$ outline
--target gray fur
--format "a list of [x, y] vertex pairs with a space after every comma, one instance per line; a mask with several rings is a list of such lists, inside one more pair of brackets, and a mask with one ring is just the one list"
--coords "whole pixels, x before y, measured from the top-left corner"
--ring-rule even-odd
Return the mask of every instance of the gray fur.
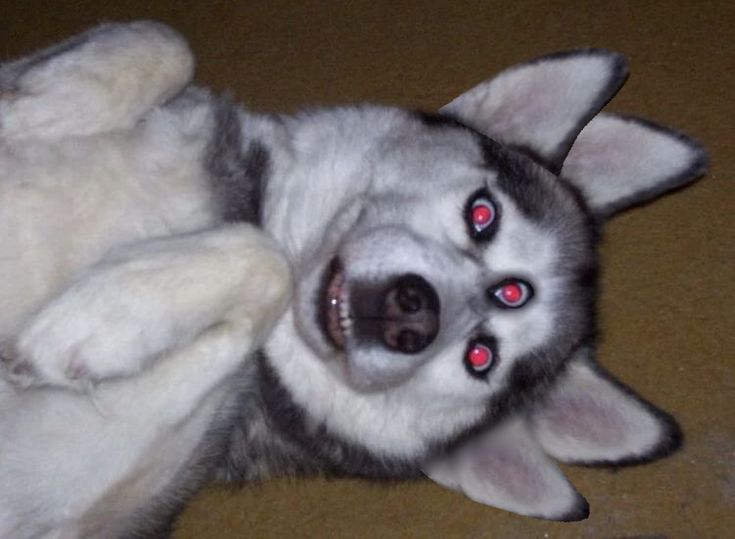
[[223, 222], [260, 222], [260, 200], [267, 178], [270, 161], [269, 152], [259, 140], [251, 140], [245, 145], [243, 141], [242, 129], [238, 109], [227, 99], [220, 99], [215, 109], [215, 123], [211, 140], [205, 159], [205, 167], [210, 177], [212, 189]]

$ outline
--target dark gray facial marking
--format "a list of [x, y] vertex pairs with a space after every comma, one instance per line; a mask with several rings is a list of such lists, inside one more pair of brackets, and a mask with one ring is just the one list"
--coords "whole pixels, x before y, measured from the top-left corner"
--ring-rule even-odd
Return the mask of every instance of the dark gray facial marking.
[[481, 147], [485, 166], [498, 173], [498, 184], [500, 188], [520, 209], [528, 218], [538, 222], [543, 221], [554, 206], [554, 197], [559, 196], [541, 183], [535, 176], [537, 172], [533, 170], [534, 166], [542, 166], [525, 156], [503, 145], [463, 123], [458, 119], [450, 115], [415, 112], [418, 119], [427, 127], [434, 128], [464, 129], [472, 133]]
[[543, 222], [549, 211], [554, 205], [553, 200], [557, 195], [547, 188], [535, 177], [535, 171], [531, 169], [533, 165], [522, 157], [504, 148], [498, 143], [486, 137], [482, 137], [481, 143], [486, 165], [498, 173], [498, 186], [517, 206], [529, 219], [539, 222]]
[[228, 100], [222, 99], [218, 105], [215, 114], [214, 132], [205, 159], [205, 168], [209, 175], [214, 196], [221, 218], [226, 222], [243, 222], [260, 223], [260, 198], [269, 173], [270, 163], [270, 155], [265, 146], [258, 140], [254, 140], [244, 146], [241, 123], [236, 107]]
[[453, 115], [444, 113], [433, 113], [422, 111], [415, 111], [415, 114], [424, 125], [428, 127], [443, 127], [464, 129], [474, 131], [474, 130], [463, 123]]

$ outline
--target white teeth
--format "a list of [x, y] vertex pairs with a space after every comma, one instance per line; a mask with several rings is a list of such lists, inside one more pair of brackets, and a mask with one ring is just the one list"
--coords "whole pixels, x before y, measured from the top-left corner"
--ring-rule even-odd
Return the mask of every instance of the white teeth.
[[344, 348], [347, 340], [350, 336], [353, 322], [350, 314], [348, 289], [342, 272], [338, 271], [332, 278], [327, 288], [327, 326], [328, 332], [335, 344], [340, 348]]
[[343, 283], [339, 296], [339, 323], [341, 328], [345, 334], [348, 337], [352, 326], [352, 320], [350, 316], [348, 296], [345, 284]]

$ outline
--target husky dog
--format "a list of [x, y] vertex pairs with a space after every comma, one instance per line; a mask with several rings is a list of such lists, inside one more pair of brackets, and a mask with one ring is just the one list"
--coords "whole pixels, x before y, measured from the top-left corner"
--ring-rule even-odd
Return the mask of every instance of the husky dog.
[[680, 444], [676, 421], [620, 384], [594, 362], [597, 226], [608, 216], [692, 181], [704, 171], [705, 153], [686, 136], [636, 119], [598, 113], [624, 82], [627, 65], [617, 53], [588, 49], [548, 56], [508, 70], [457, 98], [436, 114], [365, 105], [310, 111], [290, 116], [256, 115], [190, 85], [194, 61], [182, 37], [158, 23], [105, 25], [36, 55], [0, 66], [0, 353], [0, 536], [13, 538], [151, 536], [165, 535], [186, 499], [209, 478], [241, 482], [282, 474], [318, 473], [384, 478], [427, 476], [480, 502], [545, 519], [575, 520], [587, 517], [588, 506], [551, 461], [611, 465], [642, 462], [668, 454]]

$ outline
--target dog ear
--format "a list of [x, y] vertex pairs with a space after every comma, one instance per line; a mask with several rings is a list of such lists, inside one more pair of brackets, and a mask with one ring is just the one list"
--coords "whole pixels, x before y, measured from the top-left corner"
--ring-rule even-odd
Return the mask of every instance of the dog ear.
[[558, 468], [543, 452], [528, 430], [525, 419], [519, 416], [508, 420], [503, 424], [467, 442], [424, 467], [424, 473], [434, 481], [446, 487], [461, 492], [474, 501], [524, 515], [553, 520], [572, 521], [586, 519], [589, 513], [588, 503], [569, 483]]
[[502, 143], [526, 153], [556, 174], [576, 137], [589, 120], [615, 95], [627, 77], [627, 63], [621, 55], [601, 49], [581, 49], [546, 56], [515, 66], [484, 82], [458, 97], [441, 109], [441, 113], [458, 118], [464, 123]]
[[681, 444], [682, 436], [679, 426], [673, 418], [644, 400], [603, 370], [593, 362], [591, 350], [581, 350], [571, 361], [566, 372], [547, 400], [540, 403], [531, 415], [531, 429], [545, 452], [559, 461], [572, 464], [618, 466], [642, 463], [666, 456], [676, 450]]
[[640, 119], [599, 113], [582, 131], [574, 143], [562, 167], [561, 175], [579, 188], [594, 213], [602, 217], [607, 217], [625, 208], [646, 202], [664, 193], [692, 182], [704, 173], [707, 163], [707, 157], [700, 145], [690, 138], [680, 133]]

